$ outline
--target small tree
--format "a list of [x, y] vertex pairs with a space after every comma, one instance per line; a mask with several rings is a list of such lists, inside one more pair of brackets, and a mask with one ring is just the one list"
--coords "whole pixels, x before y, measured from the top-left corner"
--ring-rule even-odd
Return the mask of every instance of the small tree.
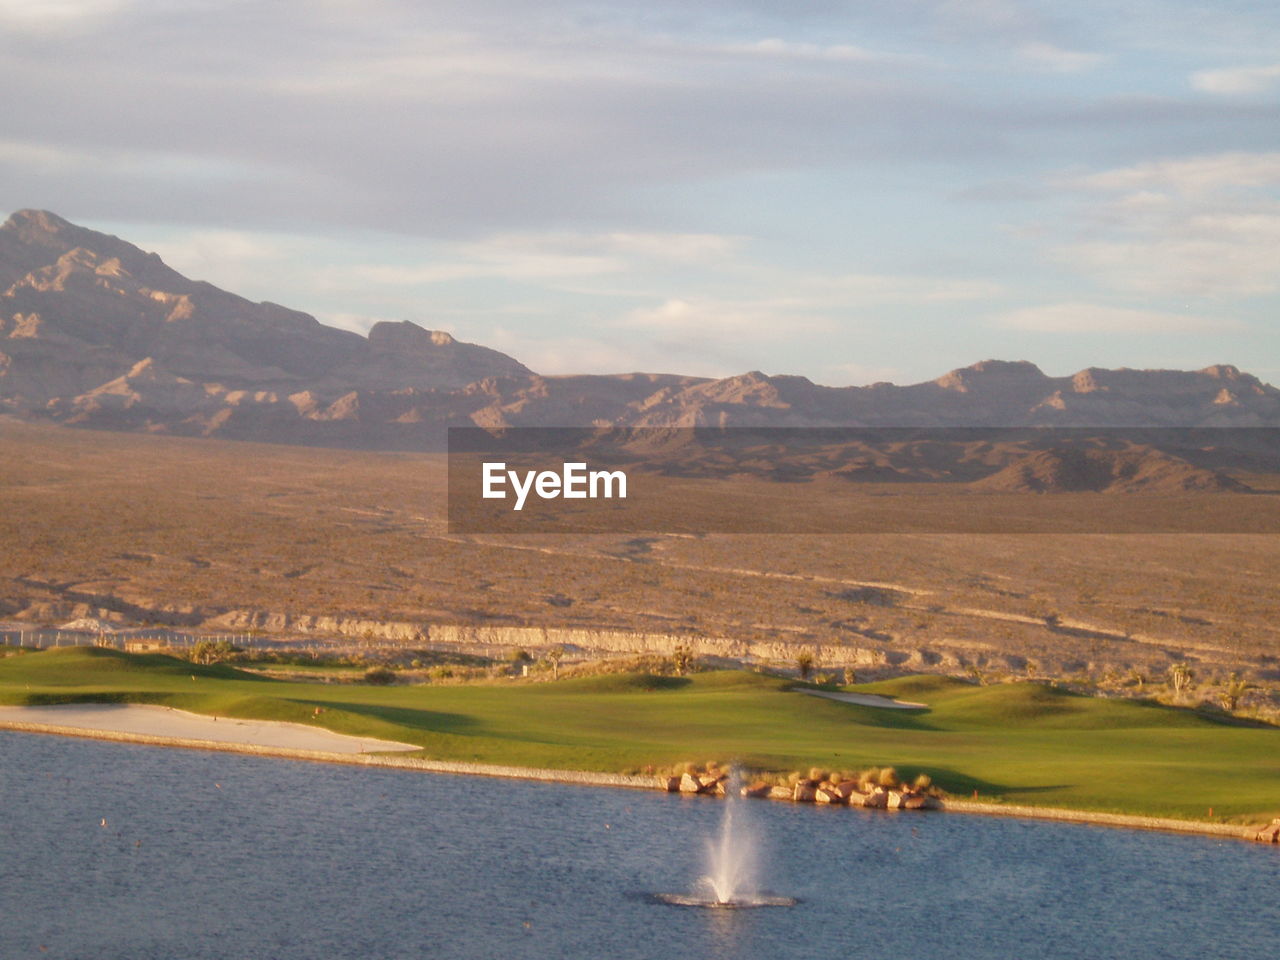
[[208, 665], [229, 659], [240, 650], [226, 640], [213, 640], [205, 639], [196, 643], [189, 652], [188, 657], [193, 662]]
[[1219, 695], [1224, 708], [1229, 712], [1235, 712], [1241, 698], [1250, 685], [1236, 673], [1232, 672], [1229, 676], [1226, 685]]
[[691, 668], [693, 661], [693, 654], [689, 647], [682, 643], [678, 643], [673, 651], [672, 658], [674, 670], [677, 676], [682, 676]]
[[1175, 693], [1180, 696], [1190, 690], [1194, 677], [1194, 672], [1186, 662], [1180, 662], [1172, 665], [1168, 670], [1169, 679]]
[[800, 652], [796, 658], [796, 664], [802, 679], [808, 679], [814, 668], [815, 662], [815, 658], [812, 652], [806, 650]]
[[546, 654], [546, 659], [551, 663], [553, 671], [553, 679], [558, 679], [558, 671], [560, 663], [565, 653], [565, 649], [563, 645], [556, 645], [549, 649]]

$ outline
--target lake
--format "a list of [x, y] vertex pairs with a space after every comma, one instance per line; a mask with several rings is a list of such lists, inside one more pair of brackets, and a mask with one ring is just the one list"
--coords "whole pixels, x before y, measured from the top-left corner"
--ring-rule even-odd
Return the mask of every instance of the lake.
[[706, 869], [706, 841], [718, 831], [726, 803], [709, 798], [350, 767], [0, 731], [0, 883], [0, 956], [67, 958], [487, 958], [816, 957], [854, 952], [861, 956], [976, 958], [1272, 959], [1280, 953], [1280, 849], [1218, 839], [945, 814], [903, 814], [758, 802], [737, 804], [760, 848], [761, 886], [802, 901], [794, 907], [731, 911], [680, 908], [654, 901], [655, 892], [691, 892]]

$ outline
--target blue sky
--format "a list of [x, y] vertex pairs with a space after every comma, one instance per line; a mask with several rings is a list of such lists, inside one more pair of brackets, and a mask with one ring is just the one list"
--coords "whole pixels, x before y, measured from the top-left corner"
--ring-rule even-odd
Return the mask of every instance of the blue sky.
[[827, 384], [918, 381], [987, 357], [1032, 360], [1056, 375], [1089, 366], [1198, 367], [1225, 361], [1280, 382], [1280, 11], [1260, 2], [1017, 2], [1010, 0], [867, 2], [596, 2], [261, 0], [0, 0], [0, 208], [42, 207], [156, 250], [182, 272], [361, 331], [379, 319], [408, 319], [510, 352], [540, 372], [798, 373]]

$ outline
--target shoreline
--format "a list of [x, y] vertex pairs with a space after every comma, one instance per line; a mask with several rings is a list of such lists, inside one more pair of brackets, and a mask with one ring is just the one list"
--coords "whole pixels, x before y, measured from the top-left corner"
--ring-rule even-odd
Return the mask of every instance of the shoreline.
[[33, 721], [0, 720], [0, 730], [93, 739], [167, 747], [237, 753], [318, 762], [414, 770], [421, 772], [453, 774], [654, 790], [655, 777], [502, 765], [475, 762], [434, 760], [401, 756], [394, 753], [342, 753], [231, 741], [218, 741], [59, 725]]
[[[432, 760], [399, 756], [394, 753], [342, 753], [239, 742], [206, 740], [83, 727], [75, 727], [31, 721], [0, 720], [0, 730], [101, 740], [176, 748], [238, 753], [288, 759], [436, 773], [657, 791], [656, 777], [457, 761]], [[1220, 837], [1250, 842], [1263, 825], [1251, 826], [1128, 814], [1121, 814], [963, 800], [942, 800], [937, 812], [1066, 822], [1107, 827]]]

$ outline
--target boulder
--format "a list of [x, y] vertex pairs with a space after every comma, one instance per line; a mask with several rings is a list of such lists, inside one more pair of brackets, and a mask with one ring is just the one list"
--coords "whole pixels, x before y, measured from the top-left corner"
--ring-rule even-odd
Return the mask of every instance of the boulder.
[[855, 794], [859, 794], [857, 781], [847, 780], [835, 784], [835, 790], [847, 801], [853, 800]]
[[902, 803], [902, 808], [908, 810], [918, 810], [928, 808], [928, 802], [930, 798], [920, 794], [911, 793], [904, 795]]
[[794, 800], [793, 788], [784, 786], [772, 786], [766, 795], [769, 799], [780, 800]]
[[886, 809], [888, 802], [888, 795], [882, 790], [878, 788], [863, 798], [862, 805], [865, 807], [875, 809]]
[[759, 798], [769, 797], [772, 788], [769, 784], [762, 782], [757, 782], [750, 785], [741, 787], [740, 793], [742, 797]]
[[697, 793], [702, 792], [703, 788], [701, 783], [698, 778], [690, 774], [686, 773], [680, 777], [678, 791], [682, 793]]
[[817, 788], [815, 782], [808, 780], [801, 780], [796, 783], [793, 789], [792, 800], [799, 802], [813, 802], [816, 797], [816, 792]]
[[1280, 819], [1277, 819], [1267, 826], [1256, 832], [1253, 838], [1256, 842], [1276, 844], [1274, 843], [1280, 843]]
[[669, 792], [679, 792], [682, 777], [670, 776], [658, 777], [658, 782], [659, 788]]
[[835, 804], [846, 804], [849, 800], [840, 794], [832, 784], [825, 784], [816, 788], [814, 799], [816, 803]]

